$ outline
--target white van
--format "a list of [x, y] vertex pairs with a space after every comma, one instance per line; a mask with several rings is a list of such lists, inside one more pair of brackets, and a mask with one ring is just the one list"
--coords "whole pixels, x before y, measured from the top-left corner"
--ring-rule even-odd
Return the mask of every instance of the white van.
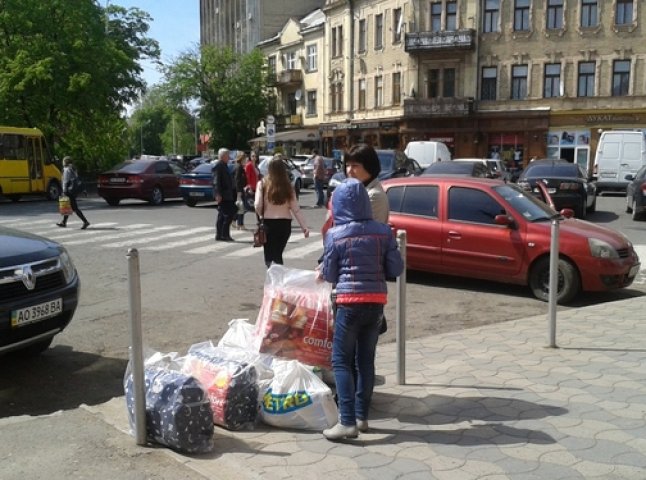
[[646, 137], [643, 131], [635, 130], [610, 130], [602, 132], [597, 148], [594, 169], [597, 179], [597, 191], [608, 190], [625, 190], [629, 182], [624, 177], [628, 174], [635, 174], [646, 162]]
[[448, 148], [444, 143], [435, 141], [412, 141], [407, 144], [404, 152], [406, 156], [417, 161], [422, 168], [426, 168], [431, 164], [437, 161], [451, 161], [451, 155]]

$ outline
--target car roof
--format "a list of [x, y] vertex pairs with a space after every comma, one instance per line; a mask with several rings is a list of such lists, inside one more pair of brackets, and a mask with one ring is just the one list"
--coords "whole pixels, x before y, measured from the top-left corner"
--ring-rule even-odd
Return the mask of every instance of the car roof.
[[445, 184], [463, 186], [470, 186], [485, 185], [494, 186], [507, 184], [502, 179], [493, 179], [481, 177], [462, 176], [430, 175], [424, 176], [418, 176], [398, 177], [385, 180], [381, 182], [384, 188], [389, 187], [396, 186], [436, 184]]

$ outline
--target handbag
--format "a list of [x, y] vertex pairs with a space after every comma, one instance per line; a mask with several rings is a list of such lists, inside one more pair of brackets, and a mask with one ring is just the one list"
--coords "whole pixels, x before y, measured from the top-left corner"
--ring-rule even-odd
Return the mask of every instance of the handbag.
[[258, 222], [256, 230], [253, 233], [253, 247], [260, 247], [267, 243], [267, 234], [263, 219], [264, 215], [265, 206], [264, 191], [263, 193], [263, 199], [262, 214], [258, 218]]
[[61, 215], [71, 215], [73, 211], [71, 206], [71, 202], [68, 196], [64, 195], [63, 195], [59, 197], [59, 211]]

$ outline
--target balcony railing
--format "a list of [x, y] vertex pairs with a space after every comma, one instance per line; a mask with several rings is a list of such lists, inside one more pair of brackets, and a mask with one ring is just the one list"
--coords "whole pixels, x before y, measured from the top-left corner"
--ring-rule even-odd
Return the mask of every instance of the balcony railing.
[[405, 51], [411, 53], [420, 53], [441, 50], [445, 51], [458, 50], [473, 50], [475, 46], [475, 30], [471, 29], [460, 29], [462, 30], [431, 32], [414, 32], [405, 34]]
[[454, 116], [467, 115], [474, 112], [474, 100], [472, 97], [464, 98], [453, 98], [411, 99], [404, 99], [404, 115], [407, 117], [447, 116]]
[[299, 85], [303, 82], [303, 75], [301, 70], [285, 70], [280, 72], [276, 76], [276, 84], [280, 86]]

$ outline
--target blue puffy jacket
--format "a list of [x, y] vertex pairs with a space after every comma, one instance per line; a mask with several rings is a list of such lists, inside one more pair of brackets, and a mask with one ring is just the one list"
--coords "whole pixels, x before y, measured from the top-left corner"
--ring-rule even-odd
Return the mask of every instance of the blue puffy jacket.
[[330, 228], [325, 236], [322, 275], [326, 281], [336, 284], [337, 300], [338, 304], [361, 303], [376, 303], [385, 304], [387, 299], [386, 278], [398, 277], [403, 271], [403, 262], [390, 226], [373, 220], [369, 196], [363, 184], [355, 179], [348, 179], [336, 188], [332, 197], [332, 214], [334, 218], [334, 227]]

